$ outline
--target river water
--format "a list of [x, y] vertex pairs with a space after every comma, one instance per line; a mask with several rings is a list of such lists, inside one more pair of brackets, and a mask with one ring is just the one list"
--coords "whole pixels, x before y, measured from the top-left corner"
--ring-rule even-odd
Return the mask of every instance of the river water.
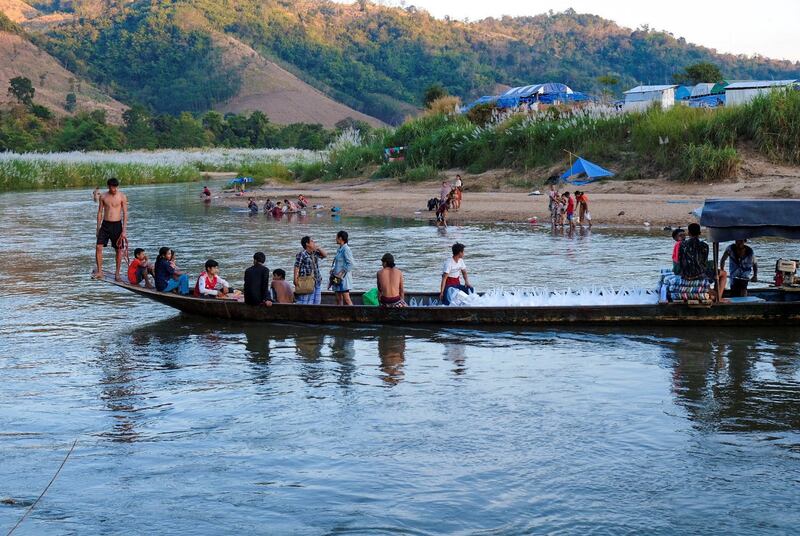
[[[332, 533], [627, 534], [793, 534], [800, 523], [800, 336], [796, 329], [697, 329], [461, 329], [240, 324], [197, 320], [90, 279], [95, 208], [87, 191], [0, 195], [0, 277], [5, 281], [0, 322], [0, 502], [0, 534], [9, 530], [46, 486], [76, 438], [78, 443], [55, 483], [15, 534], [326, 534]], [[304, 233], [333, 251], [335, 231], [347, 228], [358, 264], [356, 288], [368, 289], [383, 252], [394, 252], [412, 290], [436, 290], [439, 266], [454, 240], [467, 244], [467, 263], [475, 286], [653, 286], [659, 266], [668, 264], [672, 242], [666, 232], [599, 229], [570, 237], [527, 225], [467, 225], [438, 230], [425, 222], [331, 217], [326, 211], [302, 220], [278, 221], [199, 203], [195, 185], [128, 188], [132, 209], [131, 246], [144, 246], [153, 256], [161, 244], [176, 248], [180, 266], [194, 274], [209, 255], [220, 261], [224, 275], [237, 285], [255, 250], [265, 250], [269, 267], [289, 269]], [[757, 242], [766, 279], [777, 256], [797, 256], [796, 246], [785, 242]]]

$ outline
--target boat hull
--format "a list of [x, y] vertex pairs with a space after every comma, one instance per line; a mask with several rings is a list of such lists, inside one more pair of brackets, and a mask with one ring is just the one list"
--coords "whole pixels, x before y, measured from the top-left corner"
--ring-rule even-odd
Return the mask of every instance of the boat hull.
[[[772, 290], [751, 292], [766, 298], [763, 302], [728, 304], [720, 304], [709, 307], [697, 307], [679, 303], [643, 305], [594, 306], [502, 307], [458, 307], [424, 306], [400, 308], [389, 308], [361, 305], [361, 293], [352, 293], [354, 306], [336, 306], [332, 294], [324, 293], [322, 305], [276, 304], [269, 306], [252, 306], [232, 300], [188, 297], [165, 293], [121, 283], [108, 281], [116, 286], [188, 314], [206, 318], [274, 323], [295, 322], [314, 324], [435, 324], [461, 326], [490, 326], [505, 325], [524, 326], [581, 324], [586, 325], [771, 325], [800, 325], [800, 296], [788, 295]], [[430, 303], [435, 294], [407, 294], [407, 300], [413, 299], [421, 303]]]

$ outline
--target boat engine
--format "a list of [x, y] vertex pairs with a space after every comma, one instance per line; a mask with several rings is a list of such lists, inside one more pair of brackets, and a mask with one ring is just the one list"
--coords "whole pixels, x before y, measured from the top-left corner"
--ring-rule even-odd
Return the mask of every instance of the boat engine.
[[776, 262], [775, 273], [775, 287], [788, 287], [799, 286], [800, 280], [796, 277], [797, 267], [800, 262], [796, 260], [780, 259]]

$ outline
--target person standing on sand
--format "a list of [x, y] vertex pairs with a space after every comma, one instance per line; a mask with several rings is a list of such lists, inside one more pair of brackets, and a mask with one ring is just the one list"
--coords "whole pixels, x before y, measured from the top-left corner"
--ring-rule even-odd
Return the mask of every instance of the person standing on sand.
[[454, 210], [459, 210], [461, 205], [462, 196], [463, 188], [463, 183], [462, 179], [460, 175], [456, 175], [455, 185], [453, 189], [454, 195]]
[[127, 238], [126, 231], [129, 222], [128, 207], [128, 201], [126, 195], [119, 190], [119, 181], [112, 177], [107, 181], [108, 191], [100, 195], [97, 215], [96, 230], [96, 268], [93, 276], [98, 279], [103, 279], [103, 248], [107, 246], [109, 241], [115, 250], [116, 260], [115, 281], [122, 281], [120, 274], [123, 245]]
[[445, 180], [442, 184], [440, 191], [440, 204], [446, 202], [449, 194], [450, 194], [452, 188], [449, 182]]
[[550, 190], [548, 194], [549, 200], [549, 205], [548, 207], [550, 211], [551, 224], [554, 228], [559, 222], [561, 204], [558, 191], [555, 186], [551, 184], [550, 186]]

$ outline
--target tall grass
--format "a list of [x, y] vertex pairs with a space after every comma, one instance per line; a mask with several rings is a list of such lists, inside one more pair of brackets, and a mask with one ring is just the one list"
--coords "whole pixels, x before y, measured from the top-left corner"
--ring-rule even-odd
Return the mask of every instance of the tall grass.
[[743, 142], [753, 142], [761, 154], [776, 161], [800, 164], [800, 90], [782, 90], [761, 96], [744, 106], [711, 110], [676, 106], [667, 110], [652, 108], [643, 112], [627, 113], [601, 106], [568, 110], [553, 108], [527, 114], [495, 112], [474, 124], [467, 115], [429, 112], [383, 135], [383, 145], [377, 142], [340, 152], [333, 151], [326, 166], [326, 177], [333, 178], [356, 176], [372, 163], [379, 164], [382, 146], [406, 146], [405, 163], [382, 164], [374, 173], [374, 177], [407, 177], [410, 170], [425, 169], [425, 174], [414, 170], [412, 176], [432, 176], [431, 168], [439, 170], [460, 166], [474, 173], [497, 167], [522, 169], [563, 165], [568, 160], [567, 151], [606, 163], [622, 176], [641, 177], [662, 174], [676, 179], [713, 181], [728, 179], [736, 175], [741, 159], [736, 147]]
[[0, 153], [0, 191], [79, 187], [102, 185], [112, 176], [116, 177], [125, 185], [199, 181], [202, 171], [225, 171], [246, 174], [262, 181], [271, 178], [288, 181], [294, 177], [291, 166], [300, 165], [320, 165], [326, 157], [326, 153], [300, 150], [248, 149], [210, 149], [202, 150], [177, 151], [173, 150], [124, 152], [14, 153]]

